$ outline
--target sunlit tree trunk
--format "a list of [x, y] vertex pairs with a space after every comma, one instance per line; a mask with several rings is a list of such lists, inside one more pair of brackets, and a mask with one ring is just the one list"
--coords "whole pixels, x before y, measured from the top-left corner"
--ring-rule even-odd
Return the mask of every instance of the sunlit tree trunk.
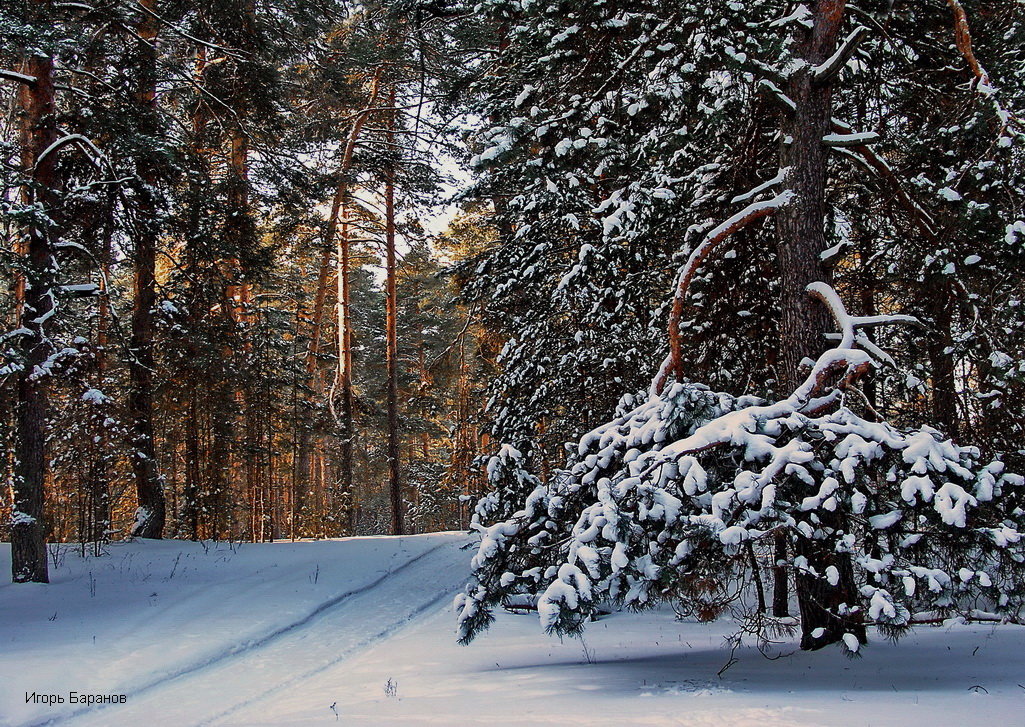
[[338, 239], [337, 264], [338, 323], [338, 386], [340, 390], [340, 400], [339, 427], [341, 433], [339, 484], [342, 495], [351, 510], [353, 491], [354, 398], [352, 360], [352, 329], [353, 325], [350, 280], [351, 258], [351, 240], [347, 220], [342, 226]]
[[[405, 533], [400, 462], [398, 395], [398, 384], [396, 256], [395, 161], [391, 160], [386, 168], [384, 198], [385, 212], [386, 282], [386, 354], [387, 376], [387, 454], [389, 478], [389, 491], [391, 506], [391, 529], [393, 535], [401, 535]], [[395, 154], [395, 112], [388, 113], [387, 142], [389, 153]], [[390, 106], [394, 106], [395, 90], [393, 85], [389, 91]]]
[[[306, 355], [307, 387], [316, 391], [318, 377], [317, 356], [320, 351], [331, 266], [331, 253], [335, 251], [335, 264], [337, 295], [338, 365], [335, 385], [341, 389], [341, 409], [338, 424], [341, 431], [340, 454], [341, 477], [340, 482], [342, 492], [351, 492], [352, 484], [353, 397], [351, 343], [351, 313], [349, 302], [350, 241], [347, 226], [343, 226], [342, 235], [338, 234], [351, 186], [350, 176], [356, 148], [366, 122], [375, 111], [380, 91], [381, 66], [377, 66], [370, 80], [369, 95], [365, 105], [355, 117], [346, 138], [337, 172], [338, 180], [324, 233], [324, 241], [315, 296], [310, 342]], [[300, 435], [295, 468], [297, 492], [304, 493], [308, 489], [312, 472], [313, 440], [314, 433], [310, 427], [304, 427]]]

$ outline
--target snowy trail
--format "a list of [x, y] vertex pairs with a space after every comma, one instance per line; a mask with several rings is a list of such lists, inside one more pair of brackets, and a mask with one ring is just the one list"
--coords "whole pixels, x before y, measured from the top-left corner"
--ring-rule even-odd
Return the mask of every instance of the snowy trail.
[[466, 541], [464, 537], [446, 539], [389, 570], [371, 582], [323, 602], [303, 618], [212, 659], [155, 680], [128, 693], [128, 704], [86, 709], [32, 724], [110, 725], [115, 724], [137, 724], [156, 719], [162, 724], [187, 725], [210, 725], [241, 708], [270, 697], [341, 662], [395, 633], [435, 606], [448, 601], [466, 579], [466, 568], [451, 569], [453, 560], [466, 559], [459, 549]]
[[[460, 549], [472, 539], [461, 532], [428, 535], [246, 545], [148, 541], [111, 545], [108, 556], [84, 559], [70, 550], [50, 585], [0, 586], [0, 727], [58, 724], [71, 726], [298, 727], [339, 724], [348, 727], [466, 726], [667, 727], [915, 727], [952, 727], [980, 723], [1025, 727], [1025, 627], [951, 623], [917, 630], [895, 647], [873, 631], [863, 659], [847, 660], [838, 649], [801, 653], [791, 639], [778, 648], [789, 656], [770, 662], [749, 645], [736, 652], [740, 660], [720, 677], [716, 675], [729, 657], [722, 638], [737, 627], [728, 618], [713, 624], [677, 620], [671, 609], [609, 615], [588, 627], [584, 640], [550, 638], [540, 630], [537, 616], [496, 612], [496, 625], [467, 648], [456, 643], [450, 599], [468, 576], [470, 552]], [[27, 692], [68, 696], [69, 691], [126, 695], [126, 703], [84, 710], [73, 704], [25, 703]], [[0, 545], [0, 569], [9, 566], [8, 549]]]

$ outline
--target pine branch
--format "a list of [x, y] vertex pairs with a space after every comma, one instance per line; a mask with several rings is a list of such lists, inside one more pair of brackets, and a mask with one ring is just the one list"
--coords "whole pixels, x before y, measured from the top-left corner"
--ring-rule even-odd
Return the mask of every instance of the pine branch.
[[813, 69], [812, 73], [814, 81], [819, 84], [826, 84], [830, 83], [850, 59], [857, 50], [861, 42], [871, 32], [866, 26], [858, 26], [846, 38], [831, 57]]
[[832, 133], [823, 137], [823, 142], [828, 146], [832, 148], [838, 148], [863, 147], [869, 144], [877, 143], [880, 139], [879, 133], [871, 132], [862, 132], [860, 133]]

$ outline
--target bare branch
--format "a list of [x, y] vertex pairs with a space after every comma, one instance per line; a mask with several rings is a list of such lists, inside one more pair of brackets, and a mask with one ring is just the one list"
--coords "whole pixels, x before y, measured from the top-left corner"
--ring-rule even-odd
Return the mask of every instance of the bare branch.
[[990, 86], [990, 77], [977, 58], [974, 53], [971, 35], [966, 13], [959, 0], [946, 0], [954, 15], [955, 31], [955, 44], [959, 51], [965, 59], [980, 84]]
[[[976, 78], [976, 89], [978, 93], [990, 101], [1002, 125], [999, 134], [1000, 138], [1009, 133], [1016, 134], [1020, 133], [1022, 122], [1021, 118], [1016, 115], [1002, 105], [996, 94], [996, 90], [992, 84], [991, 78], [974, 53], [970, 28], [966, 12], [959, 0], [946, 0], [954, 15], [955, 45], [968, 64], [973, 74]], [[1016, 128], [1011, 130], [1013, 124]]]
[[682, 352], [680, 337], [680, 326], [689, 287], [697, 271], [708, 256], [723, 240], [757, 220], [772, 214], [792, 200], [793, 192], [787, 190], [766, 201], [752, 203], [723, 222], [708, 233], [703, 240], [693, 251], [680, 272], [669, 322], [670, 353], [652, 384], [652, 391], [660, 394], [671, 372], [679, 376], [680, 372]]

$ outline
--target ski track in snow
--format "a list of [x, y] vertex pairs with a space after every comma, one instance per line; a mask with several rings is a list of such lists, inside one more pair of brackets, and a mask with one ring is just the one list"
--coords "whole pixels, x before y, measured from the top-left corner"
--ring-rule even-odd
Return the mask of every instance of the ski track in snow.
[[[303, 632], [314, 623], [319, 630], [317, 635], [330, 641], [331, 633], [324, 622], [340, 611], [344, 614], [341, 637], [364, 633], [374, 634], [333, 652], [334, 656], [296, 674], [293, 661], [264, 659], [257, 664], [270, 665], [269, 683], [248, 671], [245, 688], [259, 693], [240, 699], [234, 696], [231, 706], [210, 716], [174, 720], [173, 724], [211, 725], [241, 709], [334, 666], [402, 629], [419, 616], [451, 597], [465, 578], [438, 581], [424, 601], [411, 610], [403, 609], [399, 618], [389, 620], [386, 628], [373, 630], [381, 619], [381, 591], [398, 591], [398, 595], [407, 595], [410, 584], [406, 578], [395, 578], [420, 565], [428, 580], [438, 575], [426, 561], [444, 549], [461, 546], [463, 541], [449, 541], [437, 544], [407, 560], [396, 568], [391, 568], [369, 583], [324, 601], [299, 619], [215, 656], [178, 669], [124, 692], [128, 698], [127, 705], [102, 705], [85, 707], [47, 719], [27, 723], [26, 727], [36, 727], [69, 723], [83, 726], [137, 723], [176, 705], [187, 710], [190, 705], [217, 703], [195, 698], [200, 691], [219, 691], [223, 688], [211, 671], [231, 671], [241, 668], [239, 663], [270, 649], [275, 649], [291, 657], [293, 650], [302, 648]], [[367, 607], [354, 618], [349, 607], [354, 600], [367, 600]], [[323, 640], [319, 645], [320, 651], [330, 651]], [[394, 598], [395, 605], [403, 606], [403, 598]]]
[[400, 631], [411, 624], [413, 620], [431, 610], [442, 602], [450, 600], [451, 592], [446, 590], [415, 609], [400, 621], [393, 623], [385, 629], [362, 641], [353, 648], [334, 659], [310, 671], [278, 684], [256, 698], [250, 699], [235, 703], [231, 708], [217, 714], [214, 718], [200, 723], [202, 725], [213, 725], [243, 709], [278, 693], [287, 688], [323, 672]]

